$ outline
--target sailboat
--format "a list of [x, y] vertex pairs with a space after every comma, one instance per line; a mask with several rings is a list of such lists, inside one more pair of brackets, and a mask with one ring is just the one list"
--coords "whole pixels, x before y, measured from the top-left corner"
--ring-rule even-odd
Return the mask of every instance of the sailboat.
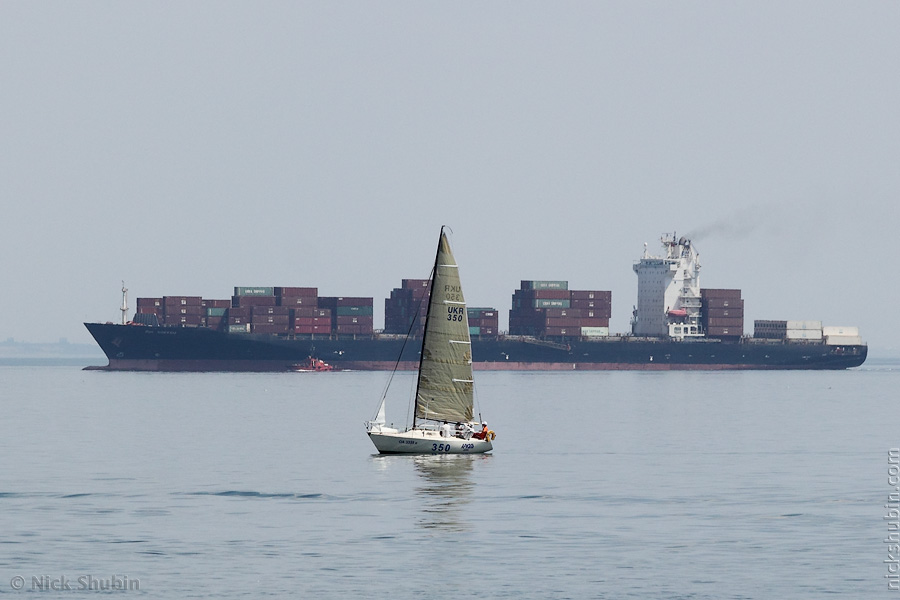
[[474, 386], [471, 347], [467, 313], [456, 262], [442, 226], [431, 281], [431, 291], [427, 312], [419, 366], [412, 426], [403, 431], [385, 426], [385, 405], [386, 389], [374, 421], [366, 421], [367, 433], [380, 453], [409, 454], [476, 454], [491, 451], [495, 433], [487, 428], [487, 422], [474, 423]]

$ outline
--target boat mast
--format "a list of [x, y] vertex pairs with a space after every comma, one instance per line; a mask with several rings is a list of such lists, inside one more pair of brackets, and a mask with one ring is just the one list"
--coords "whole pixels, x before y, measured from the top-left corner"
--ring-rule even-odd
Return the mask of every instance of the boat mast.
[[[420, 354], [418, 372], [421, 373], [422, 361], [424, 357], [425, 343], [428, 333], [428, 323], [432, 302], [434, 298], [434, 291], [435, 279], [437, 276], [437, 271], [442, 241], [444, 236], [443, 232], [445, 226], [442, 226], [437, 247], [429, 292], [429, 298], [425, 318], [425, 326], [423, 331], [422, 350]], [[420, 378], [417, 378], [417, 383], [416, 387], [412, 429], [415, 429], [417, 412], [419, 401], [419, 394]]]
[[124, 325], [127, 323], [127, 315], [128, 311], [127, 300], [127, 289], [125, 285], [124, 281], [122, 281], [122, 305], [120, 309], [121, 313], [121, 324]]

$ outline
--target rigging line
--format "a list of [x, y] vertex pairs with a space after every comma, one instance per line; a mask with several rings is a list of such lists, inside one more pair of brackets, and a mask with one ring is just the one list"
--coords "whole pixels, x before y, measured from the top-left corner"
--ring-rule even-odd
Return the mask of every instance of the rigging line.
[[[398, 369], [399, 363], [401, 361], [404, 350], [411, 336], [412, 329], [416, 325], [425, 297], [423, 296], [417, 305], [415, 314], [411, 322], [401, 347], [401, 350], [389, 377], [388, 381], [383, 391], [382, 400], [385, 399], [393, 378]], [[434, 275], [434, 267], [432, 270], [429, 279], [432, 279]]]

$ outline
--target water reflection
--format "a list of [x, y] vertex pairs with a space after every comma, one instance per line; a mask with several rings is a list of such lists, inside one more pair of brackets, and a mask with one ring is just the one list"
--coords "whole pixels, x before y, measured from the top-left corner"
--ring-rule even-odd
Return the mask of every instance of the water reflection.
[[412, 457], [417, 474], [422, 478], [422, 484], [416, 488], [416, 495], [422, 502], [422, 513], [417, 520], [418, 525], [423, 528], [455, 532], [464, 532], [470, 530], [471, 525], [465, 518], [465, 506], [469, 504], [474, 486], [471, 477], [474, 461], [484, 458], [479, 456], [459, 455], [422, 455]]

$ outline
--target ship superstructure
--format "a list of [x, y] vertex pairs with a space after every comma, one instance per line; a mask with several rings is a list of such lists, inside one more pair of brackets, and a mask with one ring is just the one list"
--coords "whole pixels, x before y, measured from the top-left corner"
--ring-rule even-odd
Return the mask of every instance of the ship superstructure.
[[666, 337], [678, 339], [702, 336], [701, 319], [700, 258], [690, 239], [684, 237], [678, 238], [673, 234], [660, 237], [665, 253], [661, 256], [654, 256], [650, 254], [646, 244], [641, 258], [632, 266], [638, 277], [638, 299], [633, 313], [632, 332], [635, 336], [654, 337]]

